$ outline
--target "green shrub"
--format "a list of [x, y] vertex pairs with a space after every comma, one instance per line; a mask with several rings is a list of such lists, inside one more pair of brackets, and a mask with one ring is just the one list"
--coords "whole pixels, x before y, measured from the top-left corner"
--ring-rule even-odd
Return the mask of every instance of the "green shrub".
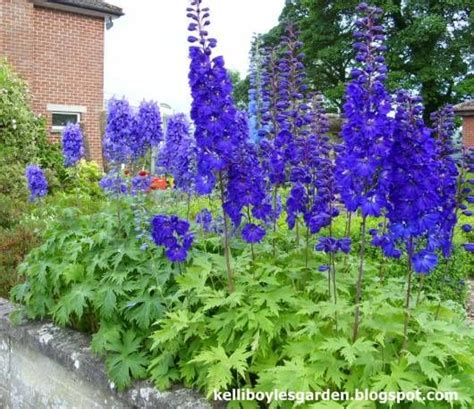
[[[55, 216], [45, 232], [44, 243], [29, 254], [19, 271], [27, 277], [26, 282], [15, 287], [12, 294], [14, 300], [24, 304], [24, 312], [31, 318], [53, 317], [54, 322], [94, 334], [92, 349], [105, 358], [108, 374], [120, 390], [129, 385], [133, 379], [151, 378], [161, 390], [180, 382], [207, 392], [243, 387], [261, 391], [273, 390], [352, 390], [365, 387], [375, 390], [450, 390], [459, 392], [460, 400], [456, 407], [469, 408], [474, 398], [474, 332], [468, 327], [462, 306], [452, 301], [444, 301], [426, 285], [413, 291], [408, 348], [403, 351], [404, 295], [403, 261], [383, 260], [397, 274], [387, 274], [382, 283], [380, 275], [380, 259], [371, 256], [367, 261], [360, 338], [352, 343], [354, 284], [358, 262], [356, 256], [339, 255], [337, 259], [337, 303], [328, 298], [328, 282], [326, 273], [318, 272], [317, 267], [326, 261], [325, 254], [310, 252], [306, 261], [304, 245], [295, 246], [294, 233], [283, 229], [274, 236], [278, 255], [273, 257], [272, 238], [254, 248], [255, 260], [249, 247], [235, 240], [233, 248], [236, 291], [228, 296], [224, 261], [220, 238], [212, 234], [203, 234], [197, 239], [185, 266], [170, 264], [165, 258], [162, 250], [153, 246], [145, 250], [134, 226], [145, 226], [149, 218], [143, 209], [175, 202], [174, 192], [165, 192], [155, 205], [128, 198], [106, 203], [94, 214], [80, 214], [75, 210], [66, 210], [63, 218]], [[353, 221], [354, 245], [357, 249], [359, 219]], [[200, 198], [190, 206], [191, 217], [199, 210], [196, 204], [207, 202]], [[346, 227], [339, 219], [334, 226], [335, 234], [340, 234]], [[439, 403], [425, 408], [442, 408], [451, 406]], [[179, 213], [187, 212], [186, 205], [178, 204]], [[271, 407], [290, 408], [289, 402]], [[247, 402], [245, 408], [258, 407]], [[239, 407], [237, 401], [229, 407]]]
[[66, 168], [65, 189], [70, 192], [74, 192], [93, 197], [104, 197], [103, 193], [99, 185], [99, 182], [103, 176], [103, 172], [97, 163], [82, 160], [74, 167]]
[[52, 189], [58, 186], [57, 180], [61, 181], [65, 175], [60, 145], [48, 142], [44, 118], [37, 117], [30, 107], [28, 90], [26, 85], [11, 69], [5, 61], [0, 61], [0, 176], [0, 192], [15, 196], [22, 196], [25, 184], [19, 181], [23, 175], [25, 165], [29, 163], [37, 163], [44, 169], [49, 169], [48, 180]]
[[56, 217], [51, 220], [44, 236], [44, 243], [30, 252], [19, 272], [27, 277], [27, 281], [14, 289], [12, 294], [14, 300], [24, 303], [27, 315], [32, 318], [52, 316], [59, 325], [69, 325], [83, 331], [95, 333], [93, 345], [95, 352], [107, 353], [107, 367], [112, 378], [120, 388], [130, 383], [131, 377], [140, 378], [145, 376], [148, 362], [144, 346], [152, 323], [162, 316], [166, 308], [165, 283], [172, 279], [177, 270], [166, 262], [161, 250], [154, 248], [144, 251], [135, 231], [135, 215], [128, 200], [115, 202], [115, 206], [105, 205], [101, 211], [91, 215], [80, 215], [76, 209], [65, 210], [63, 217]]

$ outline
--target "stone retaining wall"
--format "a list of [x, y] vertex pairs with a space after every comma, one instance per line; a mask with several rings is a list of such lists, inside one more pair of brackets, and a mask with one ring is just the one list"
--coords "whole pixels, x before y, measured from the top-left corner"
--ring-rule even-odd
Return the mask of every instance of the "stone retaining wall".
[[126, 392], [122, 393], [117, 392], [113, 384], [107, 379], [103, 363], [90, 352], [90, 338], [74, 331], [57, 327], [49, 322], [30, 322], [14, 327], [7, 317], [13, 308], [9, 302], [0, 298], [0, 408], [11, 409], [74, 409], [117, 408], [192, 409], [211, 409], [213, 406], [198, 394], [188, 389], [180, 388], [165, 392], [160, 392], [147, 382], [140, 382]]

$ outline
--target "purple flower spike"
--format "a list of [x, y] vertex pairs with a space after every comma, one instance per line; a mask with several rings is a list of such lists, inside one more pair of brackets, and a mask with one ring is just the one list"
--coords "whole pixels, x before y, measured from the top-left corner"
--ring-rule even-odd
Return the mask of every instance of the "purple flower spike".
[[353, 45], [356, 52], [356, 59], [360, 64], [352, 73], [352, 80], [346, 88], [345, 101], [343, 108], [345, 120], [342, 130], [342, 135], [344, 142], [344, 148], [337, 158], [336, 175], [344, 205], [351, 212], [361, 209], [363, 216], [379, 216], [387, 205], [388, 181], [384, 172], [386, 163], [390, 159], [392, 128], [392, 122], [388, 114], [392, 111], [392, 101], [385, 87], [386, 74], [387, 68], [384, 62], [381, 32], [381, 27], [377, 24], [380, 17], [378, 9], [364, 4], [358, 8], [364, 14], [356, 23], [359, 30], [355, 36], [356, 40]]
[[67, 167], [71, 167], [75, 165], [78, 161], [84, 157], [84, 140], [81, 129], [79, 124], [68, 123], [65, 128], [62, 137], [62, 146], [64, 158], [64, 165]]
[[48, 184], [45, 176], [42, 170], [39, 166], [35, 165], [29, 165], [26, 169], [25, 174], [30, 192], [29, 201], [33, 202], [42, 197], [46, 196], [48, 192]]

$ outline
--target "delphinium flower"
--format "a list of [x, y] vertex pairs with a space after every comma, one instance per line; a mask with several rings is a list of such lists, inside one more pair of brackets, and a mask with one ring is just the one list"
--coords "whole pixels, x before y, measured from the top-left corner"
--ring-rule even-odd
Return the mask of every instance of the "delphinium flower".
[[278, 106], [282, 108], [277, 118], [281, 131], [275, 138], [273, 146], [272, 159], [281, 158], [282, 164], [277, 167], [283, 170], [282, 180], [289, 180], [291, 184], [290, 194], [286, 204], [288, 227], [293, 230], [299, 214], [306, 215], [311, 204], [315, 181], [312, 173], [316, 170], [314, 159], [318, 156], [315, 152], [317, 136], [311, 135], [307, 126], [311, 119], [306, 98], [307, 87], [305, 83], [305, 72], [302, 60], [305, 56], [301, 53], [302, 43], [298, 39], [298, 33], [292, 25], [287, 25], [286, 34], [282, 38], [283, 54], [278, 63], [279, 79], [279, 97]]
[[200, 225], [203, 231], [207, 233], [212, 231], [212, 225], [213, 219], [212, 214], [208, 209], [204, 208], [196, 214], [195, 221], [196, 219], [196, 223]]
[[431, 130], [425, 126], [423, 119], [423, 107], [421, 103], [421, 97], [412, 96], [407, 92], [402, 90], [397, 93], [397, 108], [394, 121], [393, 144], [389, 161], [387, 177], [389, 181], [389, 203], [387, 217], [389, 221], [387, 236], [389, 240], [384, 246], [389, 246], [388, 250], [384, 248], [386, 255], [391, 256], [391, 252], [397, 248], [406, 253], [408, 258], [407, 287], [405, 306], [406, 311], [403, 349], [407, 346], [410, 301], [413, 271], [420, 274], [428, 274], [438, 265], [438, 257], [436, 252], [440, 246], [440, 233], [442, 218], [442, 199], [443, 191], [442, 186], [443, 179], [439, 177], [440, 173], [440, 168], [436, 143], [431, 134]]
[[[224, 209], [236, 227], [240, 226], [242, 218], [246, 218], [246, 222], [255, 226], [256, 219], [266, 221], [268, 215], [265, 212], [266, 208], [264, 203], [266, 198], [265, 183], [262, 170], [259, 162], [256, 147], [248, 141], [248, 124], [245, 112], [237, 111], [234, 129], [234, 141], [236, 145], [235, 155], [229, 168], [227, 174], [227, 189], [225, 193]], [[253, 243], [253, 241], [248, 240], [249, 236], [242, 234], [243, 239], [249, 243]], [[265, 230], [259, 226], [260, 231], [265, 235]], [[246, 230], [244, 226], [242, 233]]]
[[82, 132], [79, 124], [68, 123], [65, 128], [62, 135], [62, 147], [64, 159], [64, 165], [67, 167], [71, 167], [73, 166], [84, 157], [84, 140]]
[[[303, 62], [304, 55], [301, 51], [303, 44], [298, 38], [298, 32], [293, 25], [289, 24], [286, 29], [286, 33], [282, 36], [281, 47], [281, 56], [277, 63], [277, 70], [278, 76], [277, 80], [276, 121], [278, 125], [271, 144], [268, 163], [270, 172], [270, 180], [275, 185], [282, 185], [288, 181], [289, 169], [300, 162], [304, 144], [308, 134], [307, 126], [311, 119], [306, 98], [307, 85], [304, 83], [306, 78]], [[292, 224], [290, 220], [290, 229]]]
[[337, 157], [336, 168], [336, 178], [343, 203], [350, 213], [360, 209], [363, 216], [359, 272], [356, 287], [356, 306], [353, 339], [357, 339], [360, 320], [360, 304], [364, 269], [366, 222], [367, 216], [380, 216], [386, 205], [388, 182], [384, 167], [390, 155], [392, 126], [389, 114], [391, 110], [391, 100], [384, 86], [387, 69], [383, 55], [385, 50], [383, 28], [378, 22], [382, 14], [382, 9], [375, 7], [369, 7], [366, 3], [362, 3], [356, 8], [363, 15], [356, 22], [357, 31], [353, 34], [355, 39], [354, 46], [358, 67], [351, 70], [351, 80], [346, 89], [343, 109], [344, 123], [342, 128], [343, 148]]
[[29, 201], [33, 202], [42, 197], [46, 196], [48, 192], [48, 184], [45, 176], [42, 170], [39, 166], [31, 164], [33, 165], [28, 165], [25, 171], [25, 175], [27, 180], [28, 187], [30, 192]]
[[210, 24], [208, 8], [201, 8], [202, 0], [193, 0], [187, 11], [191, 22], [188, 29], [194, 34], [187, 37], [190, 44], [190, 57], [191, 61], [189, 77], [192, 99], [191, 117], [195, 125], [195, 135], [198, 151], [196, 187], [197, 192], [201, 194], [207, 194], [211, 193], [222, 173], [228, 167], [236, 148], [233, 139], [233, 128], [235, 121], [236, 109], [232, 97], [232, 85], [225, 66], [223, 56], [212, 58], [212, 49], [217, 45], [217, 40], [208, 37], [208, 32], [206, 27]]
[[106, 160], [115, 164], [127, 163], [132, 155], [130, 147], [130, 143], [136, 128], [136, 124], [132, 109], [126, 99], [111, 99], [108, 104], [107, 121], [103, 145], [104, 153]]
[[280, 110], [278, 91], [279, 76], [277, 67], [278, 63], [277, 48], [267, 46], [262, 49], [262, 61], [263, 59], [261, 75], [261, 103], [260, 114], [261, 124], [258, 137], [260, 141], [268, 142], [272, 141], [279, 132], [279, 126], [277, 118]]
[[130, 148], [133, 159], [136, 159], [144, 156], [149, 149], [157, 146], [163, 140], [162, 122], [161, 115], [158, 104], [153, 101], [143, 101], [140, 105], [135, 120], [135, 126], [130, 143]]
[[[260, 127], [258, 131], [259, 144], [258, 147], [258, 154], [267, 187], [267, 191], [271, 192], [265, 200], [265, 204], [261, 207], [273, 225], [274, 235], [277, 227], [277, 221], [282, 211], [282, 201], [277, 189], [285, 183], [285, 162], [279, 158], [278, 152], [275, 152], [274, 146], [276, 137], [280, 132], [280, 125], [278, 120], [280, 113], [284, 108], [282, 104], [279, 104], [279, 86], [278, 57], [276, 48], [266, 47], [262, 49], [262, 57], [263, 63], [261, 75], [261, 90]], [[273, 240], [273, 251], [274, 255], [276, 251], [275, 244], [275, 240]]]
[[262, 95], [262, 79], [263, 63], [262, 42], [260, 36], [255, 36], [253, 40], [250, 54], [249, 77], [250, 86], [249, 89], [249, 99], [248, 112], [250, 136], [251, 141], [255, 143], [259, 142], [261, 137], [260, 130], [262, 125], [261, 116], [263, 106]]
[[296, 153], [289, 179], [293, 184], [287, 204], [287, 211], [290, 229], [292, 228], [298, 214], [303, 215], [304, 221], [311, 234], [317, 233], [323, 228], [329, 226], [332, 219], [340, 213], [335, 205], [336, 196], [334, 178], [334, 165], [331, 155], [333, 148], [328, 135], [329, 129], [329, 121], [322, 104], [322, 96], [316, 92], [312, 104], [312, 113], [311, 130], [309, 134], [296, 141], [295, 148]]
[[125, 180], [116, 170], [112, 170], [99, 181], [99, 185], [104, 191], [106, 193], [112, 196], [112, 197], [116, 197], [127, 194], [128, 188], [127, 184]]
[[157, 167], [164, 172], [173, 176], [175, 188], [188, 193], [194, 192], [194, 184], [196, 169], [196, 146], [194, 138], [190, 135], [190, 124], [187, 118], [184, 114], [176, 114], [168, 117], [165, 144], [158, 154], [157, 163]]
[[[413, 97], [406, 91], [400, 90], [397, 94], [397, 102], [398, 106], [395, 114], [394, 137], [392, 152], [389, 163], [387, 176], [390, 184], [389, 191], [389, 203], [387, 217], [389, 221], [388, 230], [388, 238], [412, 259], [414, 271], [421, 273], [429, 273], [436, 265], [436, 251], [440, 245], [439, 237], [442, 214], [439, 207], [442, 203], [442, 184], [444, 180], [439, 177], [441, 169], [435, 140], [431, 135], [431, 130], [425, 126], [422, 116], [423, 108], [420, 97]], [[385, 255], [392, 256], [389, 250]]]
[[190, 230], [190, 224], [185, 220], [180, 219], [176, 216], [157, 215], [153, 217], [151, 224], [151, 232], [154, 243], [158, 246], [164, 246], [166, 256], [170, 261], [180, 263], [186, 260], [188, 252], [192, 245], [194, 237]]
[[447, 105], [431, 115], [431, 119], [433, 123], [433, 135], [436, 141], [436, 145], [439, 171], [438, 175], [440, 186], [440, 204], [442, 207], [442, 212], [440, 218], [440, 244], [444, 256], [449, 257], [452, 252], [454, 233], [454, 229], [457, 222], [457, 215], [459, 208], [457, 201], [458, 190], [459, 172], [456, 163], [456, 149], [454, 145], [454, 137], [455, 127], [453, 106]]
[[[319, 251], [325, 251], [329, 257], [328, 280], [332, 280], [334, 300], [337, 301], [336, 277], [336, 270], [335, 255], [340, 251], [348, 255], [350, 248], [351, 240], [347, 238], [337, 239], [333, 237], [333, 229], [332, 220], [340, 214], [336, 201], [336, 185], [334, 177], [335, 165], [333, 157], [334, 147], [329, 138], [329, 120], [325, 112], [321, 94], [317, 93], [313, 96], [312, 107], [311, 133], [307, 139], [306, 148], [302, 151], [303, 159], [299, 167], [307, 175], [308, 181], [302, 181], [308, 200], [308, 204], [303, 211], [304, 219], [310, 234], [319, 233], [323, 228], [328, 227], [330, 237], [324, 238], [314, 248]], [[326, 251], [323, 240], [334, 242], [335, 246], [332, 251]], [[327, 288], [331, 289], [331, 282]]]
[[264, 229], [261, 227], [252, 223], [248, 223], [242, 230], [242, 235], [245, 241], [249, 243], [258, 243], [262, 241], [266, 233]]
[[140, 171], [136, 176], [132, 178], [131, 183], [131, 187], [130, 191], [133, 196], [134, 196], [141, 193], [145, 193], [149, 191], [151, 186], [152, 181], [151, 177], [147, 171]]
[[[212, 49], [216, 47], [217, 40], [208, 37], [207, 27], [210, 23], [209, 18], [209, 8], [201, 8], [202, 0], [193, 0], [187, 11], [191, 22], [188, 29], [193, 34], [188, 37], [190, 44], [190, 57], [191, 61], [189, 78], [192, 97], [191, 117], [195, 125], [195, 136], [197, 147], [197, 166], [196, 191], [200, 194], [210, 194], [218, 182], [220, 197], [224, 211], [224, 249], [228, 278], [228, 285], [230, 293], [234, 290], [229, 241], [229, 228], [227, 220], [228, 214], [236, 225], [240, 224], [241, 204], [247, 201], [254, 200], [255, 195], [248, 195], [249, 189], [241, 183], [250, 183], [242, 179], [245, 170], [245, 178], [252, 174], [253, 170], [247, 166], [249, 159], [242, 163], [243, 153], [249, 150], [248, 123], [245, 123], [245, 133], [242, 137], [242, 128], [237, 117], [237, 111], [232, 96], [232, 85], [228, 74], [225, 68], [224, 60], [221, 56], [212, 58]], [[237, 192], [242, 192], [247, 195], [236, 203], [232, 200]]]

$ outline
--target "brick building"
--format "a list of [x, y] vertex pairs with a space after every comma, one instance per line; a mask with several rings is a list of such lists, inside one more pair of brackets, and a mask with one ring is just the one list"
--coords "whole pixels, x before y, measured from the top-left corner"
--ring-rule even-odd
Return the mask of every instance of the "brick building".
[[46, 117], [47, 125], [53, 140], [58, 140], [63, 126], [69, 121], [81, 123], [86, 137], [89, 157], [102, 164], [101, 139], [101, 117], [103, 109], [104, 34], [105, 26], [111, 27], [112, 19], [122, 16], [122, 9], [99, 0], [0, 0], [0, 52], [21, 76], [28, 82], [34, 111]]
[[462, 117], [463, 121], [463, 126], [462, 130], [463, 136], [463, 142], [464, 146], [470, 147], [474, 147], [474, 100], [471, 99], [454, 106], [454, 110], [457, 115]]

